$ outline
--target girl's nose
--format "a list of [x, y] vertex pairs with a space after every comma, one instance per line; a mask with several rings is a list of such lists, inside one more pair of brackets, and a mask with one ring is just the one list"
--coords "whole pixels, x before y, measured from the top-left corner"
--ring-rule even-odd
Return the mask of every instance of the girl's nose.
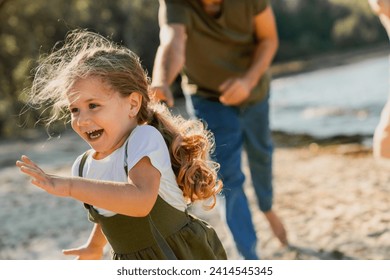
[[80, 111], [77, 117], [77, 123], [80, 127], [81, 126], [89, 124], [90, 120], [90, 117], [88, 113], [86, 112], [82, 112]]

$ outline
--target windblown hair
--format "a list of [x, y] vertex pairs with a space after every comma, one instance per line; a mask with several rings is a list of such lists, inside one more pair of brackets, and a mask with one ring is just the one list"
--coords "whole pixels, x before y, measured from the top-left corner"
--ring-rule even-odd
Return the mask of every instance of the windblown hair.
[[113, 89], [125, 97], [136, 91], [142, 95], [142, 104], [137, 116], [138, 124], [149, 124], [157, 128], [162, 134], [169, 149], [172, 166], [179, 186], [188, 202], [212, 199], [211, 203], [205, 207], [212, 209], [216, 202], [216, 196], [222, 188], [222, 182], [217, 178], [218, 164], [210, 159], [210, 155], [214, 146], [214, 141], [211, 133], [206, 130], [202, 122], [195, 120], [187, 120], [180, 116], [174, 116], [165, 105], [151, 100], [150, 94], [149, 79], [141, 64], [139, 57], [127, 48], [119, 45], [95, 33], [83, 30], [74, 30], [68, 34], [62, 46], [57, 43], [50, 55], [42, 57], [36, 70], [30, 96], [30, 104], [52, 108], [50, 116], [46, 121], [48, 125], [59, 119], [67, 119], [69, 115], [67, 108], [68, 104], [67, 95], [77, 80], [92, 77], [99, 78]]

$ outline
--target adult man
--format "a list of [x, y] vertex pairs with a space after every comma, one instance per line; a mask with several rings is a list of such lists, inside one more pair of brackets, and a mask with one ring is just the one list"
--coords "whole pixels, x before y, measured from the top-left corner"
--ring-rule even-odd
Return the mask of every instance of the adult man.
[[182, 87], [186, 97], [188, 111], [206, 122], [209, 128], [214, 134], [216, 142], [216, 159], [220, 164], [220, 175], [224, 183], [224, 193], [226, 200], [226, 218], [238, 249], [245, 259], [259, 259], [256, 249], [257, 240], [247, 200], [243, 190], [244, 175], [241, 169], [241, 155], [243, 146], [246, 148], [253, 184], [260, 208], [267, 218], [275, 234], [283, 244], [287, 244], [286, 232], [281, 222], [272, 209], [272, 142], [269, 127], [269, 113], [268, 98], [270, 77], [267, 71], [277, 50], [278, 40], [273, 12], [267, 0], [160, 0], [159, 18], [160, 30], [160, 45], [157, 52], [153, 71], [152, 84], [157, 98], [165, 101], [169, 106], [173, 106], [174, 100], [169, 87], [182, 69]]

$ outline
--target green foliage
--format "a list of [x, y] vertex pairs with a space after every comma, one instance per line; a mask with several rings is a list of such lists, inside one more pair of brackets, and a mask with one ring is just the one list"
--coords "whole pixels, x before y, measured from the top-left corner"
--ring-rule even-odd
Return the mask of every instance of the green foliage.
[[76, 28], [86, 28], [110, 37], [120, 43], [127, 45], [140, 55], [146, 67], [151, 67], [154, 59], [154, 54], [158, 44], [158, 26], [157, 22], [158, 0], [118, 0], [114, 1], [108, 0], [97, 1], [89, 0], [53, 0], [49, 1], [39, 0], [0, 0], [0, 62], [0, 133], [1, 137], [22, 136], [22, 128], [33, 127], [40, 115], [45, 116], [46, 112], [42, 111], [25, 110], [26, 99], [22, 90], [29, 87], [37, 58], [42, 54], [48, 53], [55, 43], [64, 39], [66, 33], [70, 30]]
[[[33, 0], [0, 0], [0, 137], [21, 136], [25, 128], [34, 127], [41, 115], [45, 116], [45, 111], [25, 110], [26, 96], [23, 90], [29, 87], [38, 56], [49, 52], [56, 42], [63, 40], [68, 31], [75, 28], [86, 28], [103, 34], [129, 47], [140, 56], [146, 69], [151, 73], [155, 52], [159, 42], [157, 18], [158, 0], [103, 0], [99, 1], [87, 0]], [[276, 60], [280, 61], [311, 56], [324, 52], [352, 48], [386, 41], [387, 37], [378, 19], [370, 10], [366, 0], [271, 0], [277, 20], [280, 42], [280, 47]]]
[[367, 0], [272, 0], [272, 4], [277, 22], [280, 41], [280, 48], [276, 59], [280, 61], [299, 57], [304, 58], [325, 52], [349, 49], [382, 42], [386, 42], [387, 38], [386, 34], [377, 17], [372, 13], [368, 4]]
[[378, 42], [384, 42], [386, 38], [385, 32], [376, 16], [372, 12], [366, 0], [353, 1], [343, 0], [331, 0], [331, 2], [337, 3], [337, 4], [350, 11], [347, 15], [341, 18], [337, 19], [334, 23], [332, 31], [332, 39], [337, 47], [342, 48], [349, 48], [358, 45], [365, 45]]

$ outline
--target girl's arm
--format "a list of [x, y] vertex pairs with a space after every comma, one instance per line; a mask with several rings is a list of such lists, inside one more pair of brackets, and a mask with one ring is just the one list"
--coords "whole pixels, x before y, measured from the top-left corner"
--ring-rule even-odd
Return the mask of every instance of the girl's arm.
[[102, 259], [104, 246], [106, 245], [107, 241], [103, 233], [99, 224], [95, 224], [92, 230], [89, 238], [86, 244], [78, 248], [63, 250], [63, 255], [75, 255], [77, 260], [97, 260]]
[[22, 156], [21, 161], [17, 161], [16, 165], [19, 167], [22, 172], [30, 176], [33, 184], [56, 196], [71, 197], [77, 200], [114, 212], [130, 216], [141, 217], [146, 216], [151, 210], [157, 198], [159, 187], [161, 174], [151, 163], [149, 157], [144, 157], [128, 172], [128, 183], [95, 180], [78, 177], [63, 177], [47, 174], [36, 164], [26, 156]]

